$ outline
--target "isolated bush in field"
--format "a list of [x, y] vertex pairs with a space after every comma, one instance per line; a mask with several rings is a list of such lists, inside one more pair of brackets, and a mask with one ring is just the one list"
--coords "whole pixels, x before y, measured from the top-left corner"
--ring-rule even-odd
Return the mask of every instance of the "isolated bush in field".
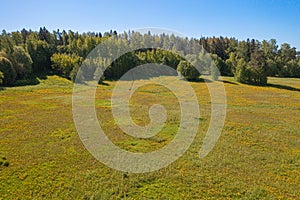
[[16, 78], [16, 72], [11, 61], [7, 58], [2, 56], [0, 56], [0, 70], [3, 74], [4, 78], [3, 79], [3, 84], [6, 85], [12, 85], [14, 82]]
[[263, 56], [262, 52], [257, 50], [258, 51], [253, 52], [251, 56], [251, 60], [248, 63], [242, 58], [238, 60], [235, 73], [235, 77], [238, 82], [247, 84], [260, 85], [266, 85], [267, 83], [266, 62]]
[[251, 53], [251, 56], [249, 64], [251, 73], [250, 74], [250, 84], [261, 85], [266, 85], [267, 83], [267, 75], [266, 70], [267, 66], [266, 59], [264, 55], [262, 50], [256, 49]]
[[239, 59], [241, 60], [238, 60], [235, 71], [235, 78], [238, 82], [243, 83], [248, 83], [249, 81], [249, 73], [250, 73], [248, 69], [247, 62], [243, 59]]
[[177, 70], [181, 76], [182, 76], [188, 80], [195, 80], [199, 78], [200, 74], [198, 70], [187, 61], [180, 61], [180, 63], [178, 65]]
[[15, 67], [14, 65], [17, 75], [18, 79], [22, 79], [28, 77], [29, 77], [32, 72], [32, 64], [33, 64], [32, 60], [30, 56], [23, 48], [23, 47], [18, 46], [14, 46], [13, 50], [12, 57], [15, 63]]

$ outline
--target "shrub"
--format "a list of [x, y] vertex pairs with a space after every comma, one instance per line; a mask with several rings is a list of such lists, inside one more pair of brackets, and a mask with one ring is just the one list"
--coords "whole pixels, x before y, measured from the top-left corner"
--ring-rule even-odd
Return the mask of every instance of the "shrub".
[[72, 71], [75, 66], [80, 65], [83, 59], [80, 57], [74, 54], [73, 55], [63, 54], [54, 54], [51, 56], [52, 68], [56, 74], [60, 75], [73, 79], [74, 75], [74, 72], [71, 74]]
[[296, 61], [297, 60], [293, 60], [289, 61], [284, 67], [283, 70], [285, 71], [285, 75], [288, 77], [300, 77], [300, 67]]
[[12, 85], [14, 83], [16, 76], [16, 72], [11, 61], [7, 58], [2, 56], [0, 56], [0, 70], [3, 74], [4, 77], [3, 77], [2, 81], [4, 85]]
[[17, 77], [20, 79], [26, 78], [29, 77], [32, 72], [32, 64], [33, 64], [32, 60], [30, 56], [23, 48], [23, 47], [18, 46], [14, 46], [14, 51], [12, 55], [12, 57], [15, 63], [15, 66], [14, 66], [17, 73]]
[[186, 61], [180, 61], [180, 63], [178, 65], [177, 70], [181, 76], [185, 77], [188, 80], [194, 80], [198, 79], [200, 75], [199, 71], [188, 62]]
[[[230, 76], [234, 75], [232, 74], [230, 66], [227, 65], [226, 62], [221, 59], [218, 55], [214, 54], [211, 55], [213, 61], [211, 65], [211, 73], [213, 80], [217, 80], [218, 78], [217, 76], [223, 75], [224, 76]], [[216, 67], [217, 65], [217, 69], [216, 69], [213, 67], [214, 63]], [[229, 60], [228, 62], [230, 62]]]
[[238, 60], [235, 72], [235, 78], [238, 82], [243, 83], [248, 83], [249, 81], [249, 72], [247, 64], [245, 60], [243, 59], [239, 59], [241, 60]]
[[235, 75], [235, 78], [238, 82], [247, 84], [258, 85], [266, 85], [267, 83], [267, 77], [265, 72], [263, 68], [259, 67], [255, 67], [248, 64], [244, 59], [240, 59], [237, 64]]

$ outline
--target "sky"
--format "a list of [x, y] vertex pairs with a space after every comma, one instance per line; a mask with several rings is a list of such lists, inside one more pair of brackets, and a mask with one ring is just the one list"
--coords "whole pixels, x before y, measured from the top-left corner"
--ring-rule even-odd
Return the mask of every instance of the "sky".
[[148, 27], [153, 27], [174, 30], [188, 37], [193, 37], [198, 38], [202, 36], [207, 37], [215, 36], [234, 37], [240, 40], [251, 38], [262, 40], [276, 39], [279, 45], [286, 42], [300, 50], [300, 0], [193, 0], [153, 0], [149, 1], [143, 0], [86, 0], [82, 1], [70, 0], [33, 1], [33, 0], [20, 1], [14, 0], [0, 0], [1, 7], [0, 18], [0, 30], [15, 31], [23, 28], [35, 30], [45, 26], [49, 31], [60, 29], [70, 30], [82, 32], [105, 32], [111, 30], [115, 30], [120, 32]]

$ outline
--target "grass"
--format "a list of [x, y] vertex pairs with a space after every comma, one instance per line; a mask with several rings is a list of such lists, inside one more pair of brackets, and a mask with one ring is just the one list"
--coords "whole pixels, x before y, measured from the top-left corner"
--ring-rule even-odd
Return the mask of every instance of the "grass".
[[[133, 174], [116, 171], [107, 167], [92, 157], [84, 147], [76, 131], [72, 116], [72, 82], [55, 76], [50, 76], [46, 79], [39, 79], [39, 85], [5, 88], [0, 91], [0, 156], [10, 164], [0, 165], [0, 199], [114, 199], [253, 199], [298, 199], [300, 189], [300, 114], [300, 79], [269, 78], [269, 86], [262, 87], [237, 84], [231, 77], [224, 77], [228, 104], [226, 122], [221, 136], [213, 150], [206, 158], [199, 159], [198, 152], [208, 127], [210, 116], [210, 99], [205, 82], [191, 82], [198, 96], [201, 114], [198, 133], [192, 145], [182, 157], [167, 167], [155, 172], [140, 174]], [[175, 96], [167, 89], [154, 84], [141, 87], [133, 96], [130, 102], [133, 120], [138, 124], [145, 125], [149, 123], [148, 108], [156, 102], [164, 105], [168, 114], [166, 126], [154, 137], [147, 139], [137, 139], [123, 133], [116, 124], [111, 113], [110, 95], [116, 82], [107, 82], [107, 85], [100, 85], [97, 90], [96, 105], [99, 122], [111, 140], [121, 148], [134, 152], [146, 152], [161, 148], [172, 140], [176, 133], [180, 117], [179, 106]]]

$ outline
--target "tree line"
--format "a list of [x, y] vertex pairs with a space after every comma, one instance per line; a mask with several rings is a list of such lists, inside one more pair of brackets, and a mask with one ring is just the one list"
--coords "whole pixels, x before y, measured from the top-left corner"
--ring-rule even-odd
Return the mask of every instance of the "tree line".
[[[300, 57], [295, 48], [286, 43], [278, 45], [275, 39], [259, 41], [254, 39], [249, 39], [240, 41], [235, 38], [219, 37], [184, 38], [173, 35], [161, 34], [160, 35], [148, 33], [142, 34], [138, 32], [130, 31], [119, 34], [115, 31], [105, 32], [106, 33], [94, 32], [81, 33], [70, 31], [62, 31], [58, 30], [50, 32], [44, 27], [38, 31], [24, 30], [7, 33], [4, 29], [0, 36], [0, 85], [20, 85], [30, 83], [31, 78], [41, 73], [53, 73], [65, 77], [74, 81], [79, 69], [83, 62], [91, 62], [96, 64], [91, 66], [102, 66], [109, 65], [101, 79], [118, 79], [125, 73], [132, 68], [139, 65], [149, 63], [157, 63], [166, 65], [175, 69], [188, 80], [197, 79], [201, 73], [211, 74], [213, 79], [217, 79], [219, 74], [212, 66], [214, 62], [222, 76], [234, 76], [237, 81], [242, 83], [258, 85], [267, 85], [267, 76], [288, 77], [300, 77]], [[112, 62], [109, 55], [116, 54], [122, 49], [139, 46], [141, 43], [151, 48], [141, 49], [128, 52]], [[90, 59], [86, 59], [89, 53], [99, 44], [104, 44], [101, 51], [101, 58]], [[89, 67], [84, 70], [90, 73], [80, 74], [86, 78], [93, 75], [97, 69]], [[106, 42], [111, 36], [115, 38], [114, 42]], [[194, 66], [199, 66], [198, 70], [195, 70]]]

